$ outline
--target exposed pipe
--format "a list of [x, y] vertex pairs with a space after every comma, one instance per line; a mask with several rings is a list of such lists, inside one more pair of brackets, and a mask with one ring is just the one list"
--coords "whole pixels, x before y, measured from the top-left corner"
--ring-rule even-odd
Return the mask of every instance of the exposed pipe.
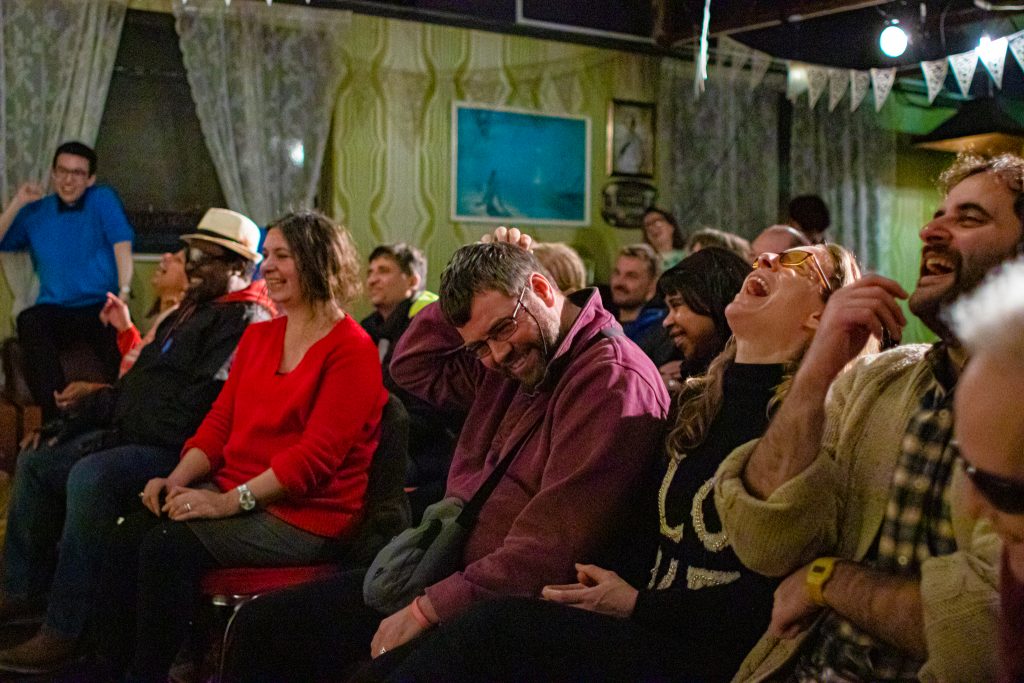
[[1017, 4], [1013, 5], [1005, 4], [994, 4], [985, 0], [973, 0], [973, 4], [978, 8], [987, 11], [1024, 11], [1024, 4]]

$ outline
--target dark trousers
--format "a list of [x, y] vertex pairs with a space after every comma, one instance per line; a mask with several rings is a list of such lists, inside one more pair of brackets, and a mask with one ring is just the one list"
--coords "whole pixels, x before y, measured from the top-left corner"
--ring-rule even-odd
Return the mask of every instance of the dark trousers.
[[365, 569], [346, 572], [333, 577], [297, 587], [263, 595], [243, 605], [233, 617], [225, 645], [224, 682], [344, 681], [359, 664], [369, 659], [371, 640], [384, 616], [363, 604], [362, 586]]
[[137, 494], [149, 479], [169, 473], [178, 461], [177, 450], [143, 445], [127, 445], [90, 453], [87, 446], [97, 433], [89, 432], [60, 445], [24, 451], [18, 460], [8, 520], [4, 557], [4, 591], [8, 597], [34, 598], [50, 593], [46, 624], [65, 637], [77, 637], [82, 633], [91, 607], [91, 599], [109, 539], [116, 529], [118, 517], [140, 507]]
[[97, 368], [101, 376], [95, 379], [112, 383], [117, 379], [120, 361], [115, 329], [100, 322], [98, 315], [104, 306], [99, 304], [73, 308], [49, 304], [40, 304], [22, 311], [17, 318], [17, 331], [25, 363], [26, 381], [35, 401], [42, 409], [44, 419], [55, 417], [58, 413], [52, 393], [63, 389], [68, 382], [61, 364], [61, 357], [73, 350], [84, 366]]
[[443, 681], [451, 683], [485, 681], [729, 681], [733, 672], [716, 673], [714, 663], [693, 662], [685, 649], [686, 633], [671, 638], [634, 622], [540, 600], [521, 598], [506, 598], [479, 604], [463, 615], [378, 658], [355, 677], [359, 681]]
[[162, 520], [146, 511], [131, 515], [118, 527], [104, 564], [95, 623], [96, 650], [116, 678], [126, 668], [130, 669], [129, 680], [164, 682], [175, 656], [192, 628], [199, 602], [201, 576], [218, 563], [186, 524]]

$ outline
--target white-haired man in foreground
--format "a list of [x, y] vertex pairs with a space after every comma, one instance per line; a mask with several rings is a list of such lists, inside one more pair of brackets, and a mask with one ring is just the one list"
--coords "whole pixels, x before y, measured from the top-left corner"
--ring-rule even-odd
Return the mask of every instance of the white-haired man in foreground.
[[1024, 681], [1024, 422], [1020, 419], [1024, 400], [1020, 393], [1024, 380], [1024, 259], [1019, 259], [992, 276], [971, 296], [957, 303], [950, 315], [956, 334], [969, 350], [972, 359], [963, 373], [955, 400], [956, 432], [959, 441], [963, 465], [969, 484], [966, 488], [971, 513], [989, 518], [1004, 543], [1001, 578], [1000, 632], [1000, 681]]

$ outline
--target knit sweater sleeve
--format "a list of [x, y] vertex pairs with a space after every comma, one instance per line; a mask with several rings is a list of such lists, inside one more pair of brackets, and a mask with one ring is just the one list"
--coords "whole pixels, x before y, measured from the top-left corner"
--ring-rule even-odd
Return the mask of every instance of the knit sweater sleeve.
[[438, 304], [434, 303], [428, 306], [415, 316], [395, 348], [389, 367], [392, 379], [401, 387], [435, 407], [465, 411], [469, 408], [476, 394], [476, 387], [486, 371], [482, 364], [461, 350], [463, 340], [457, 331], [444, 317]]
[[317, 392], [309, 417], [303, 428], [301, 438], [293, 445], [275, 454], [271, 459], [271, 467], [285, 489], [294, 497], [299, 497], [319, 487], [339, 470], [353, 446], [366, 440], [377, 430], [386, 396], [382, 383], [381, 367], [374, 347], [368, 336], [347, 335], [328, 353], [320, 370]]
[[735, 553], [746, 567], [769, 576], [783, 576], [822, 554], [822, 549], [834, 547], [836, 538], [840, 503], [838, 497], [841, 474], [833, 456], [837, 431], [832, 423], [842, 414], [849, 378], [844, 376], [832, 386], [826, 405], [827, 424], [819, 456], [807, 468], [780, 487], [764, 501], [748, 493], [743, 478], [744, 468], [760, 440], [754, 440], [734, 450], [719, 467], [716, 478], [716, 506]]

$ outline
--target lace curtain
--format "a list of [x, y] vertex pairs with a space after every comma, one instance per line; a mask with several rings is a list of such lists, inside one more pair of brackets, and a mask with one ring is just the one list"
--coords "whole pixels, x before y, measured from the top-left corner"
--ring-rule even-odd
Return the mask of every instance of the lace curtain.
[[[4, 142], [0, 149], [0, 191], [5, 206], [22, 182], [35, 181], [47, 186], [53, 151], [63, 141], [75, 139], [94, 145], [105, 103], [128, 0], [4, 0], [0, 4], [0, 47], [3, 60], [0, 94], [3, 104], [0, 114], [0, 133]], [[23, 254], [5, 254], [0, 259], [14, 298], [13, 315], [34, 302], [38, 289], [28, 256]]]
[[352, 16], [347, 12], [253, 2], [237, 2], [228, 7], [220, 2], [187, 3], [175, 0], [173, 8], [186, 70], [201, 127], [229, 207], [264, 225], [288, 211], [313, 206], [333, 109], [344, 70], [341, 43]]
[[845, 100], [831, 113], [822, 101], [813, 111], [804, 98], [794, 106], [791, 141], [791, 195], [819, 194], [830, 208], [832, 224], [829, 230], [830, 239], [855, 251], [862, 267], [878, 268], [884, 240], [892, 231], [893, 203], [892, 188], [896, 186], [896, 134], [879, 126], [879, 119], [868, 100], [855, 112], [850, 112]]
[[706, 83], [706, 91], [696, 100], [693, 94], [693, 66], [666, 58], [662, 62], [659, 90], [659, 131], [660, 149], [664, 150], [661, 163], [662, 192], [660, 201], [673, 211], [686, 231], [693, 232], [704, 226], [718, 228], [750, 238], [778, 219], [778, 94], [769, 84], [750, 89], [748, 75], [719, 68]]

